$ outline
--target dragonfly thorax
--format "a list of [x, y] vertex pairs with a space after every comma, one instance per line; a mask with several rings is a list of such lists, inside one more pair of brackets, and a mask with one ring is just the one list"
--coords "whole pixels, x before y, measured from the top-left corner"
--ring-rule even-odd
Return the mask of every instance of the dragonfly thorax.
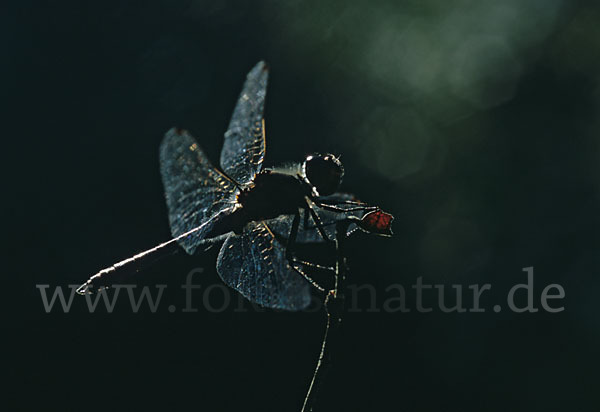
[[301, 207], [305, 204], [305, 196], [311, 196], [312, 187], [296, 176], [269, 170], [264, 170], [256, 175], [253, 181], [248, 187], [241, 190], [237, 197], [237, 201], [242, 207], [242, 209], [249, 220], [260, 220], [274, 218], [284, 214], [294, 214]]

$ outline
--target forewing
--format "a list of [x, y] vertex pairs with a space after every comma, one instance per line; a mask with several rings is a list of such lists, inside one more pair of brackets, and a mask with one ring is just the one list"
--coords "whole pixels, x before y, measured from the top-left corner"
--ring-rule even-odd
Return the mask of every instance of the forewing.
[[310, 302], [309, 283], [289, 265], [285, 255], [285, 249], [276, 242], [273, 235], [263, 222], [248, 224], [241, 235], [233, 235], [227, 238], [221, 248], [217, 263], [217, 271], [224, 282], [250, 300], [266, 307], [290, 310], [299, 310], [305, 308]]
[[228, 129], [225, 134], [224, 142], [220, 158], [220, 163], [223, 171], [235, 181], [242, 185], [248, 184], [261, 169], [265, 151], [265, 134], [263, 118], [263, 114], [268, 75], [267, 65], [261, 61], [249, 72], [234, 110]]
[[235, 203], [235, 185], [226, 177], [213, 167], [192, 136], [186, 131], [178, 129], [171, 129], [166, 134], [160, 146], [160, 167], [165, 193], [172, 236], [176, 237], [204, 224], [203, 228], [178, 241], [188, 254], [193, 254], [196, 248], [206, 235], [219, 220], [216, 216], [223, 216], [233, 210]]

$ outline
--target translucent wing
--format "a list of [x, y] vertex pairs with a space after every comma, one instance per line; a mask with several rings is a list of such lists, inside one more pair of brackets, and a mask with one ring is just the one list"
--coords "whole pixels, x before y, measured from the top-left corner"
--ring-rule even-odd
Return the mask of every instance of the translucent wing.
[[290, 267], [285, 256], [285, 249], [278, 244], [265, 224], [261, 222], [253, 223], [247, 225], [241, 235], [228, 237], [221, 248], [217, 263], [217, 271], [224, 282], [250, 300], [266, 307], [290, 310], [299, 310], [305, 308], [310, 302], [309, 283]]
[[263, 119], [263, 112], [267, 86], [268, 72], [266, 64], [261, 61], [249, 72], [234, 110], [228, 129], [225, 134], [224, 143], [220, 157], [220, 163], [223, 171], [235, 181], [242, 185], [248, 184], [261, 169], [265, 151], [265, 133]]
[[224, 216], [233, 210], [235, 203], [235, 184], [213, 167], [194, 139], [188, 132], [177, 129], [171, 129], [166, 134], [160, 146], [160, 167], [165, 193], [172, 236], [176, 237], [193, 229], [210, 220], [210, 224], [205, 224], [204, 228], [178, 241], [188, 254], [193, 254], [196, 248], [206, 235], [218, 221], [214, 216]]
[[[315, 211], [319, 217], [326, 233], [331, 240], [335, 239], [336, 222], [344, 219], [351, 215], [360, 218], [364, 215], [365, 211], [336, 212], [322, 209], [315, 205]], [[300, 224], [296, 240], [299, 243], [320, 242], [324, 241], [315, 224], [310, 216], [306, 219], [304, 210], [300, 210]], [[283, 215], [276, 218], [265, 221], [267, 225], [282, 242], [286, 241], [291, 229], [293, 219], [293, 215]], [[348, 200], [356, 200], [353, 195], [344, 193], [337, 193], [322, 199], [327, 199], [327, 203], [334, 204]], [[352, 233], [358, 227], [353, 222], [348, 228], [348, 234]], [[350, 208], [353, 206], [346, 206], [339, 205], [339, 207]]]

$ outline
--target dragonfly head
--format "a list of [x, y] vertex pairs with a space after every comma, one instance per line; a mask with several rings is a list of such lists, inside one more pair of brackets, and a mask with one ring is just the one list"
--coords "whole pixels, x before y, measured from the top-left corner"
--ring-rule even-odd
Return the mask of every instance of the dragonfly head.
[[308, 156], [303, 163], [302, 170], [304, 177], [317, 191], [322, 196], [326, 196], [334, 193], [339, 187], [344, 174], [344, 170], [339, 158], [331, 154], [314, 154]]

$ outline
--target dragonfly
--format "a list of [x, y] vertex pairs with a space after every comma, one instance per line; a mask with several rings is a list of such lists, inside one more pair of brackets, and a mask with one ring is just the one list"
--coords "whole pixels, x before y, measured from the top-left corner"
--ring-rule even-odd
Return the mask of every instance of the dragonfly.
[[101, 280], [132, 264], [175, 244], [194, 255], [199, 249], [223, 241], [217, 260], [216, 269], [222, 280], [249, 300], [266, 307], [294, 311], [307, 307], [311, 300], [310, 287], [325, 290], [307, 274], [307, 268], [332, 269], [296, 258], [294, 251], [297, 244], [308, 243], [333, 242], [335, 237], [335, 223], [345, 219], [353, 220], [347, 234], [360, 230], [385, 236], [391, 235], [391, 215], [357, 200], [350, 194], [338, 192], [344, 173], [340, 158], [331, 154], [312, 154], [301, 163], [281, 168], [263, 168], [266, 143], [265, 122], [263, 117], [269, 71], [265, 62], [261, 61], [248, 73], [225, 135], [220, 158], [220, 169], [214, 166], [188, 131], [174, 127], [166, 133], [159, 149], [160, 170], [165, 193], [172, 239], [98, 272], [77, 290], [82, 295], [99, 289]]

